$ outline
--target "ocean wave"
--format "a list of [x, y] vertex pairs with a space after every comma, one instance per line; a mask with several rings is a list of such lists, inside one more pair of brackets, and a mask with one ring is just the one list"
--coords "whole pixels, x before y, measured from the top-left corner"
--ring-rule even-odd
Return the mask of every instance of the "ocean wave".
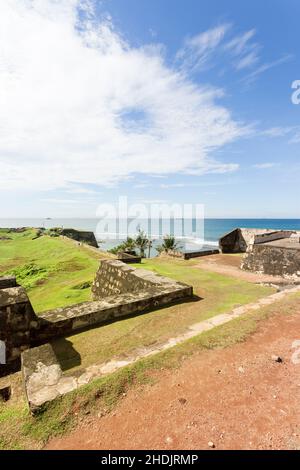
[[[194, 245], [201, 245], [218, 247], [219, 245], [218, 241], [210, 240], [206, 240], [202, 238], [198, 238], [189, 236], [175, 236], [176, 240], [185, 242], [190, 243]], [[114, 233], [112, 232], [100, 233], [96, 232], [96, 239], [99, 241], [103, 240], [120, 242], [127, 239], [128, 234], [122, 233]], [[164, 239], [161, 235], [153, 234], [150, 238], [154, 241], [159, 241]], [[129, 235], [133, 237], [138, 234], [133, 234]]]

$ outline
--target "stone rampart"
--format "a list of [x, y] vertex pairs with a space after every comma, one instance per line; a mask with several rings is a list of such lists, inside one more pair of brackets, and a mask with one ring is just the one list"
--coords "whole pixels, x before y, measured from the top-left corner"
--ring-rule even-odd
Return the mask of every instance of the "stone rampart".
[[276, 276], [281, 276], [293, 278], [298, 278], [300, 275], [300, 245], [291, 241], [288, 246], [279, 246], [271, 243], [251, 245], [248, 250], [243, 259], [241, 267], [242, 269]]
[[242, 253], [247, 251], [248, 247], [254, 244], [258, 244], [263, 243], [270, 242], [275, 240], [288, 238], [297, 232], [290, 230], [283, 230], [261, 229], [257, 229], [237, 228], [222, 236], [219, 240], [219, 245], [222, 253]]
[[65, 236], [79, 242], [82, 242], [94, 247], [98, 248], [98, 244], [95, 236], [93, 232], [91, 231], [86, 231], [78, 230], [70, 228], [64, 228], [66, 229], [61, 229], [61, 235]]
[[146, 292], [155, 294], [162, 293], [167, 290], [176, 292], [181, 291], [188, 296], [192, 295], [192, 288], [187, 285], [159, 275], [151, 271], [131, 267], [118, 260], [107, 260], [102, 262], [96, 275], [92, 288], [92, 292], [94, 300], [99, 300], [109, 296], [124, 294], [129, 293]]
[[1, 365], [2, 375], [10, 372], [14, 361], [19, 360], [22, 352], [30, 347], [44, 343], [54, 338], [71, 334], [75, 331], [115, 321], [123, 317], [141, 314], [166, 305], [192, 297], [193, 293], [192, 287], [146, 270], [132, 268], [119, 261], [103, 261], [96, 275], [93, 287], [93, 293], [94, 301], [85, 302], [68, 307], [55, 309], [45, 312], [38, 316], [35, 314], [25, 290], [21, 287], [12, 287], [0, 290], [0, 340], [5, 342], [7, 354], [6, 365]]
[[22, 287], [10, 287], [8, 288], [0, 289], [0, 340], [5, 343], [6, 351], [6, 365], [2, 364], [0, 367], [0, 375], [6, 375], [6, 372], [16, 367], [22, 351], [30, 347], [31, 341], [31, 330], [36, 328], [38, 325], [38, 320], [36, 316], [26, 293]]

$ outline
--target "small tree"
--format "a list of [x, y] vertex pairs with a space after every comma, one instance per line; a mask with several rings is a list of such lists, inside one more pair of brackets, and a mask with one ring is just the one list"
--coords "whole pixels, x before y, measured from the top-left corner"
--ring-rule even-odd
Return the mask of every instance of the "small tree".
[[127, 237], [127, 238], [122, 245], [124, 250], [124, 251], [133, 252], [135, 252], [134, 251], [136, 247], [136, 242], [133, 238], [129, 237]]
[[134, 239], [130, 237], [127, 237], [127, 238], [125, 241], [118, 245], [113, 248], [112, 248], [107, 251], [114, 254], [118, 254], [120, 252], [131, 252], [133, 253], [135, 251], [136, 243]]
[[145, 251], [147, 247], [149, 244], [149, 240], [145, 232], [140, 230], [135, 240], [135, 245], [139, 248], [140, 252], [140, 255], [143, 259], [145, 256]]
[[179, 244], [176, 241], [175, 237], [171, 235], [167, 235], [163, 237], [163, 242], [161, 245], [156, 248], [159, 253], [163, 252], [167, 253], [171, 251], [174, 251], [180, 248]]

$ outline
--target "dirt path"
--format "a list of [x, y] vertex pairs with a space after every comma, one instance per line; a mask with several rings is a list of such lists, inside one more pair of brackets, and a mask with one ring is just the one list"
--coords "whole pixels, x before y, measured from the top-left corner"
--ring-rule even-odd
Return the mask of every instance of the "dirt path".
[[[293, 343], [300, 338], [300, 304], [292, 315], [275, 315], [270, 319], [261, 323], [256, 333], [243, 343], [223, 350], [203, 352], [186, 360], [177, 371], [159, 371], [155, 385], [130, 391], [112, 413], [102, 417], [88, 417], [85, 423], [68, 436], [53, 440], [48, 444], [47, 449], [207, 449], [209, 440], [215, 444], [216, 449], [291, 449], [300, 448], [300, 354]], [[283, 363], [276, 362], [271, 356], [275, 354], [283, 358]]]
[[202, 259], [196, 267], [209, 271], [238, 278], [246, 281], [255, 283], [278, 284], [287, 285], [292, 282], [279, 276], [275, 276], [253, 273], [255, 272], [244, 271], [240, 269], [241, 259], [243, 259], [239, 256], [219, 254], [215, 255], [208, 256]]

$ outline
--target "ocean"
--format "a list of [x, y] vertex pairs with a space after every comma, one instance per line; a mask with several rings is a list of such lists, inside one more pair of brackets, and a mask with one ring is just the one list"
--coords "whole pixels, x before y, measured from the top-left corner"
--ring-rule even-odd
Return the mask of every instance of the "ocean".
[[[198, 229], [193, 235], [177, 236], [178, 230], [176, 232], [176, 220], [168, 232], [164, 231], [165, 226], [164, 221], [152, 224], [152, 229], [151, 236], [154, 241], [151, 256], [155, 256], [156, 253], [155, 246], [159, 244], [162, 238], [160, 234], [173, 233], [178, 240], [180, 247], [187, 251], [210, 248], [218, 245], [218, 241], [221, 236], [237, 227], [250, 228], [262, 228], [275, 229], [300, 230], [300, 219], [223, 219], [207, 218], [199, 224], [194, 220], [190, 223]], [[116, 240], [116, 235], [108, 230], [109, 234], [99, 233], [98, 219], [94, 218], [53, 218], [49, 219], [45, 218], [2, 218], [0, 221], [0, 227], [43, 227], [47, 228], [56, 227], [72, 228], [91, 231], [94, 232], [101, 248], [106, 250], [119, 244], [125, 236], [121, 236]], [[180, 226], [181, 229], [181, 221], [177, 221]], [[146, 226], [141, 223], [142, 229]]]

